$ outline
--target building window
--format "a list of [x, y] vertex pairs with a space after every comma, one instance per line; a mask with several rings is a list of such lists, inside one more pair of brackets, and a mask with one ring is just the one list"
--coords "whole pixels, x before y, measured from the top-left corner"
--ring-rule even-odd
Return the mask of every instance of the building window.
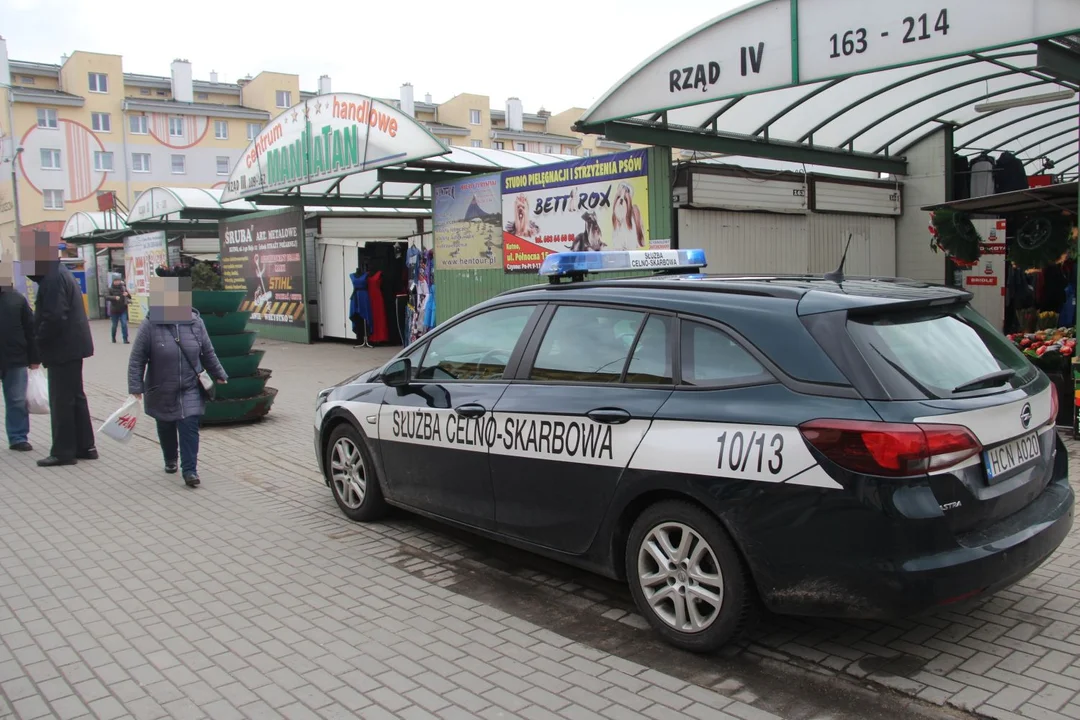
[[59, 149], [45, 148], [40, 149], [41, 167], [44, 170], [61, 170], [61, 152]]
[[526, 143], [522, 142], [515, 142], [515, 150], [522, 152], [526, 151]]
[[217, 175], [229, 175], [230, 169], [230, 160], [228, 156], [217, 156], [216, 161]]
[[494, 144], [496, 149], [500, 150], [504, 150], [505, 148], [505, 143], [502, 141], [496, 141]]
[[276, 93], [276, 106], [279, 108], [288, 108], [292, 106], [291, 99], [291, 91], [279, 90]]
[[169, 133], [170, 137], [184, 137], [184, 117], [169, 117]]
[[147, 153], [132, 153], [132, 171], [139, 173], [149, 173], [151, 170], [151, 156]]
[[262, 128], [261, 123], [252, 123], [248, 122], [247, 125], [247, 137], [248, 141], [253, 141], [256, 139]]
[[102, 93], [108, 93], [108, 75], [101, 73], [94, 73], [92, 72], [88, 74], [89, 88], [89, 92]]
[[482, 147], [482, 142], [481, 140], [477, 140], [473, 139], [475, 140], [471, 140], [471, 147]]
[[149, 88], [140, 88], [140, 95], [148, 96], [151, 95], [151, 89]]
[[168, 93], [169, 92], [163, 89], [160, 89], [155, 92], [159, 96], [167, 96]]
[[185, 174], [186, 170], [186, 159], [184, 155], [171, 155], [171, 170], [172, 174]]
[[215, 120], [215, 138], [221, 140], [228, 139], [228, 122], [223, 120]]
[[37, 126], [40, 128], [45, 128], [56, 129], [58, 126], [58, 118], [56, 109], [40, 108], [37, 111]]
[[554, 153], [554, 146], [549, 144], [544, 146], [544, 152], [550, 154]]
[[196, 93], [196, 100], [205, 101], [209, 100], [209, 94], [207, 93]]
[[113, 154], [112, 152], [99, 151], [94, 151], [94, 167], [97, 172], [112, 172], [114, 169]]
[[44, 208], [48, 210], [62, 210], [64, 206], [63, 190], [47, 190], [43, 190], [44, 202]]
[[35, 85], [35, 79], [31, 76], [21, 76], [21, 83], [29, 85]]
[[129, 117], [129, 129], [132, 134], [143, 135], [148, 134], [148, 119], [146, 115], [133, 115]]
[[107, 113], [92, 113], [92, 131], [106, 133], [111, 132], [111, 116]]
[[[584, 148], [586, 149], [583, 149], [583, 156], [586, 157], [591, 157], [593, 154], [593, 150], [588, 148]], [[570, 154], [574, 154], [573, 153], [572, 149]]]
[[481, 111], [478, 109], [470, 109], [470, 123], [474, 125], [481, 125]]

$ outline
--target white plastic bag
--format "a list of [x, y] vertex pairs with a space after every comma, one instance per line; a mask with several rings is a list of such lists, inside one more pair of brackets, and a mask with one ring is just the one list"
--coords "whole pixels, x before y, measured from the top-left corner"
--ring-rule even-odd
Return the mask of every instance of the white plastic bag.
[[49, 414], [49, 408], [48, 384], [45, 371], [39, 367], [35, 369], [28, 369], [28, 380], [26, 396], [28, 411], [33, 414]]
[[127, 443], [131, 438], [140, 414], [140, 401], [133, 396], [129, 396], [123, 405], [107, 419], [98, 432], [107, 436], [120, 443]]

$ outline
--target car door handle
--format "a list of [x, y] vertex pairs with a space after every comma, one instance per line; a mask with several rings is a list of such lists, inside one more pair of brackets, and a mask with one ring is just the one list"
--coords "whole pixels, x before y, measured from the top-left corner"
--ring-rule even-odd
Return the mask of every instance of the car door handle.
[[631, 414], [625, 410], [614, 408], [603, 408], [593, 410], [587, 413], [587, 417], [596, 422], [607, 424], [624, 424], [631, 420]]
[[459, 406], [455, 408], [455, 412], [463, 417], [471, 418], [482, 417], [487, 411], [485, 407], [479, 404], [474, 403], [470, 403]]

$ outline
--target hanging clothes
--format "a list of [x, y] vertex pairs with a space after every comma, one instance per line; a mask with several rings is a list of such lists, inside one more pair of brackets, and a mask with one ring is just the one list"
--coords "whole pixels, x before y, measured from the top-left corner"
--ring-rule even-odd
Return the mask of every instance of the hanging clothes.
[[953, 200], [961, 200], [969, 198], [971, 189], [970, 175], [971, 169], [970, 164], [966, 157], [958, 154], [953, 154]]
[[986, 153], [981, 153], [972, 159], [970, 166], [971, 170], [970, 189], [970, 198], [984, 197], [995, 194], [995, 183], [994, 174], [995, 164], [993, 158]]
[[995, 193], [1002, 193], [1028, 189], [1028, 181], [1024, 163], [1010, 152], [1005, 152], [998, 159], [995, 165]]
[[370, 336], [372, 327], [372, 314], [370, 301], [367, 289], [368, 279], [368, 273], [359, 274], [354, 273], [349, 276], [353, 286], [353, 292], [350, 299], [349, 316], [352, 326], [353, 332], [358, 338]]
[[389, 333], [382, 287], [382, 271], [377, 271], [368, 275], [367, 284], [371, 318], [369, 339], [370, 343], [384, 343], [389, 341]]
[[435, 327], [436, 321], [436, 316], [435, 311], [436, 307], [435, 292], [435, 286], [432, 284], [429, 289], [428, 295], [425, 308], [424, 321], [425, 328], [429, 330]]

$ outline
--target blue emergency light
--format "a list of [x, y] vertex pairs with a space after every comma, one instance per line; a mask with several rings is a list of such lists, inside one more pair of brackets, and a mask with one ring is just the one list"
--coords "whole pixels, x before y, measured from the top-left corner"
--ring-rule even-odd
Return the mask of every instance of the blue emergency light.
[[554, 279], [562, 277], [573, 277], [593, 273], [639, 271], [660, 271], [697, 270], [707, 266], [704, 249], [680, 249], [675, 250], [623, 251], [577, 252], [555, 253], [547, 256], [542, 264], [538, 274]]

